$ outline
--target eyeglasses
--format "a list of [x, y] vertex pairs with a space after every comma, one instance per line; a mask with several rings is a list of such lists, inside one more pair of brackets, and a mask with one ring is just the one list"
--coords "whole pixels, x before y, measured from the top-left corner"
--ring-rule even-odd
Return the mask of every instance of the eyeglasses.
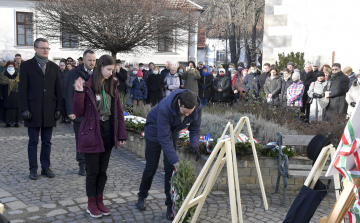
[[45, 51], [50, 51], [51, 48], [39, 47], [41, 48], [37, 47], [35, 48]]
[[332, 69], [332, 71], [337, 71], [339, 69]]

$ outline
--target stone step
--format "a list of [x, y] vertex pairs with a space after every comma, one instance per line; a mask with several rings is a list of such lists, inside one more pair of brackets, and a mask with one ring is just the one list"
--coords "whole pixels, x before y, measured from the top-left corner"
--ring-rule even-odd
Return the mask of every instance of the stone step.
[[[301, 165], [293, 164], [289, 164], [289, 170], [306, 170], [310, 171], [312, 167], [312, 165]], [[327, 165], [325, 165], [323, 169], [323, 171], [326, 171], [327, 170], [329, 166]]]
[[[294, 178], [302, 178], [306, 179], [308, 176], [310, 172], [310, 169], [309, 171], [303, 170], [293, 170], [289, 169], [289, 177]], [[325, 177], [326, 171], [327, 170], [323, 171], [322, 172], [320, 176], [320, 179], [332, 179], [332, 177], [329, 178]]]

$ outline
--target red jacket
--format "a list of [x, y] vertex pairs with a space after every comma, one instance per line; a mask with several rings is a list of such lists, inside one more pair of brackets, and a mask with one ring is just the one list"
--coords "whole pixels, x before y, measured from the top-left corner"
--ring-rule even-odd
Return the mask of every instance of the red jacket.
[[[92, 75], [89, 80], [85, 82], [84, 88], [83, 92], [75, 91], [74, 95], [73, 106], [73, 110], [74, 114], [78, 117], [83, 117], [79, 130], [78, 147], [78, 151], [82, 153], [96, 153], [105, 152], [103, 142], [100, 131], [100, 125], [97, 111], [97, 107], [95, 102], [95, 98], [91, 88], [92, 80]], [[110, 119], [113, 123], [114, 129], [114, 143], [116, 149], [119, 141], [123, 141], [127, 139], [126, 132], [124, 116], [123, 111], [120, 100], [119, 94], [117, 90], [115, 90], [115, 98], [112, 98], [111, 107], [111, 114], [112, 114]], [[116, 89], [117, 82], [115, 79], [115, 83], [114, 89]]]

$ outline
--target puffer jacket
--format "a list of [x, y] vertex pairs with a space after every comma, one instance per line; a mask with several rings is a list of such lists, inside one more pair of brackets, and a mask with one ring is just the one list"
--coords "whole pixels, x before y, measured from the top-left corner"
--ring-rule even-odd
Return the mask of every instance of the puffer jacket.
[[[231, 87], [232, 83], [231, 82], [231, 78], [226, 76], [217, 76], [214, 81], [213, 84], [214, 98], [214, 102], [228, 102], [232, 100], [232, 99], [230, 96]], [[222, 89], [222, 92], [218, 92], [218, 89]]]
[[[165, 79], [164, 81], [165, 83], [165, 87], [166, 91], [165, 92], [166, 96], [169, 96], [172, 92], [172, 91], [176, 90], [180, 88], [180, 79], [178, 73], [173, 74], [175, 75], [168, 74]], [[171, 85], [171, 79], [173, 79], [173, 83]]]
[[191, 70], [184, 72], [181, 76], [182, 79], [185, 80], [184, 86], [184, 90], [185, 89], [189, 90], [193, 92], [197, 95], [199, 94], [198, 83], [198, 81], [201, 77], [199, 72], [197, 69], [193, 70], [189, 69]]
[[137, 77], [133, 82], [132, 88], [131, 89], [131, 93], [132, 99], [140, 100], [144, 100], [147, 99], [147, 87], [145, 82], [142, 78], [140, 81]]
[[281, 91], [281, 77], [282, 76], [278, 75], [271, 79], [271, 77], [266, 78], [264, 86], [264, 90], [266, 98], [268, 98], [268, 94], [272, 94], [272, 100], [269, 101], [270, 104], [278, 105], [279, 103], [279, 95]]
[[352, 83], [351, 87], [347, 93], [346, 94], [346, 102], [348, 103], [348, 107], [347, 112], [349, 118], [354, 112], [355, 110], [355, 107], [353, 107], [349, 104], [353, 102], [358, 103], [360, 103], [359, 101], [360, 97], [360, 85], [357, 79], [355, 79]]
[[[211, 98], [212, 94], [212, 93], [213, 75], [211, 75], [209, 69], [207, 65], [203, 65], [208, 69], [208, 72], [204, 74], [205, 73], [201, 73], [201, 77], [198, 81], [199, 93], [199, 97], [202, 98]], [[205, 86], [205, 89], [203, 89], [203, 86]]]

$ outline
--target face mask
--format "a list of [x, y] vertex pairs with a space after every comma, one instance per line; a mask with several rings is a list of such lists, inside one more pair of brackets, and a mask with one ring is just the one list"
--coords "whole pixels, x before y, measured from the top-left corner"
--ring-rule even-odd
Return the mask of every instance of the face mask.
[[233, 69], [234, 68], [231, 68], [227, 69], [231, 72]]
[[211, 68], [209, 68], [209, 71], [212, 72], [214, 70]]
[[179, 73], [182, 74], [183, 72], [182, 68], [181, 70], [180, 68]]
[[258, 71], [256, 70], [252, 70], [252, 73], [256, 73]]
[[240, 73], [243, 69], [244, 68], [238, 68], [238, 69]]
[[216, 77], [218, 75], [215, 73], [214, 72], [213, 77]]
[[142, 77], [138, 77], [138, 80], [142, 80]]
[[143, 70], [143, 67], [140, 67], [140, 70]]
[[7, 71], [10, 75], [13, 75], [15, 72], [15, 68], [13, 67], [9, 67], [8, 66]]
[[236, 74], [231, 74], [231, 77], [234, 77], [235, 75]]
[[134, 73], [136, 76], [137, 72], [138, 71], [133, 71], [133, 75]]
[[153, 74], [157, 75], [155, 74], [158, 74], [158, 70], [154, 70], [153, 73]]

